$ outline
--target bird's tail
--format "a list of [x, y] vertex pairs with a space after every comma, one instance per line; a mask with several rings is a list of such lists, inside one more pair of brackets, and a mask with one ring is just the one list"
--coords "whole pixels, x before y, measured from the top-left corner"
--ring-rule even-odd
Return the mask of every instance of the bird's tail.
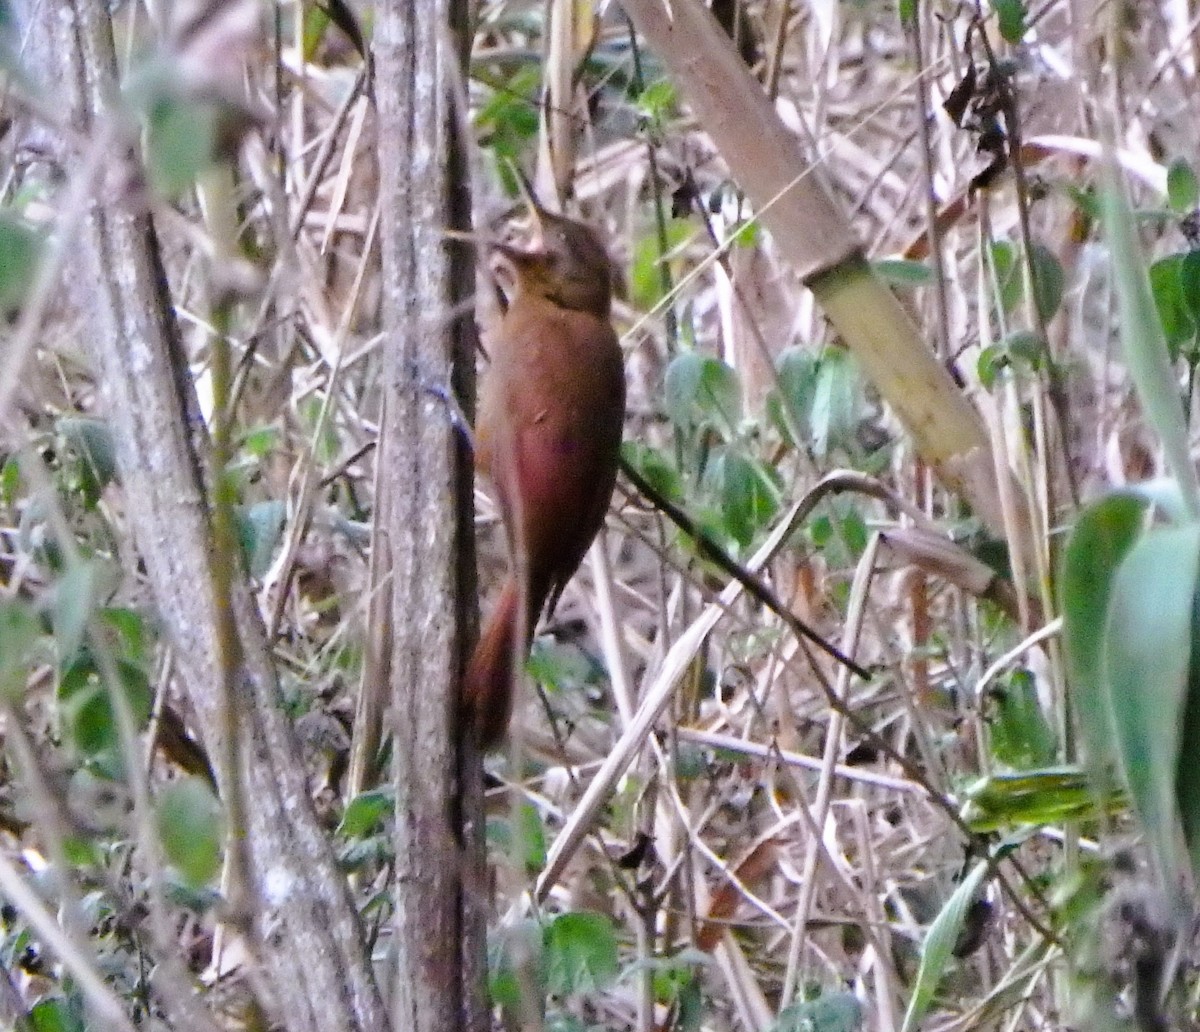
[[463, 696], [465, 715], [476, 735], [480, 750], [485, 752], [497, 746], [504, 737], [511, 713], [513, 685], [516, 679], [515, 653], [516, 635], [523, 632], [527, 641], [531, 629], [516, 627], [520, 611], [518, 586], [514, 577], [505, 582], [505, 586], [473, 653], [464, 677]]

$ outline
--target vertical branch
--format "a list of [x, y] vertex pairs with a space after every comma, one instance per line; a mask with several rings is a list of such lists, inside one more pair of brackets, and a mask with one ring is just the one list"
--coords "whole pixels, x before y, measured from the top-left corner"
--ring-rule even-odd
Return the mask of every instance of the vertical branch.
[[[68, 145], [109, 134], [109, 176], [83, 221], [79, 235], [76, 274], [88, 290], [86, 305], [93, 362], [115, 438], [126, 520], [142, 558], [161, 620], [210, 754], [221, 754], [221, 670], [216, 658], [220, 603], [211, 558], [212, 524], [204, 485], [216, 476], [181, 342], [152, 219], [124, 185], [142, 180], [130, 144], [118, 130], [124, 116], [110, 106], [119, 93], [112, 30], [107, 5], [99, 0], [55, 0], [40, 7], [54, 37], [54, 52], [66, 69], [63, 103], [73, 132]], [[385, 1026], [385, 1014], [363, 944], [360, 922], [328, 839], [314, 814], [257, 608], [240, 573], [231, 566], [227, 597], [237, 637], [234, 697], [246, 738], [240, 768], [246, 784], [246, 834], [256, 907], [253, 917], [263, 983], [275, 986], [275, 1017], [292, 1032], [377, 1032]]]
[[[445, 241], [444, 228], [466, 229], [471, 219], [463, 153], [453, 106], [453, 86], [460, 80], [466, 45], [465, 5], [447, 0], [387, 0], [379, 5], [373, 43], [378, 111], [385, 388], [388, 396], [381, 436], [380, 510], [389, 524], [375, 539], [388, 552], [382, 563], [395, 636], [390, 673], [395, 738], [393, 775], [396, 791], [396, 953], [394, 1029], [443, 1032], [463, 1026], [468, 1011], [465, 994], [471, 962], [462, 947], [469, 906], [464, 887], [463, 809], [460, 805], [458, 695], [473, 574], [470, 457], [464, 436], [456, 429], [446, 391], [468, 398], [473, 394], [473, 326], [458, 313], [475, 280], [468, 249]], [[477, 759], [463, 781], [478, 777]]]

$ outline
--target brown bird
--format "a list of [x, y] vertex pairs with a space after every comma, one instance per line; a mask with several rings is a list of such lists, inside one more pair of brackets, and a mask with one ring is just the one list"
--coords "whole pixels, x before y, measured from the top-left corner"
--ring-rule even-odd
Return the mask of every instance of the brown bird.
[[625, 389], [622, 355], [610, 320], [612, 273], [608, 255], [594, 231], [580, 222], [546, 211], [529, 199], [536, 235], [529, 249], [492, 244], [514, 276], [513, 297], [493, 339], [490, 364], [481, 381], [475, 443], [477, 468], [491, 477], [509, 544], [510, 573], [465, 673], [463, 692], [466, 713], [483, 751], [496, 747], [505, 735], [512, 707], [512, 689], [543, 608], [552, 609], [603, 523], [615, 482], [624, 417]]

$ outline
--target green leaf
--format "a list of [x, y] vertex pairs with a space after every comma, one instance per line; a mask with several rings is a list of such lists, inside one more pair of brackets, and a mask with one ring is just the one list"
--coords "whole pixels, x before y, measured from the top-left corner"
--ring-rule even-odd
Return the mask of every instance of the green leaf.
[[1018, 669], [988, 692], [992, 705], [991, 716], [988, 722], [990, 744], [994, 756], [1001, 764], [1018, 770], [1044, 766], [1054, 760], [1056, 752], [1056, 737], [1039, 703], [1035, 679], [1027, 669]]
[[99, 489], [103, 489], [116, 475], [116, 448], [111, 428], [105, 420], [87, 417], [63, 417], [56, 422], [56, 429], [70, 450], [78, 456], [84, 466], [94, 478]]
[[732, 430], [740, 420], [741, 406], [741, 394], [739, 381], [736, 373], [732, 368], [716, 358], [708, 357], [704, 360], [698, 400], [701, 408], [705, 413], [716, 417], [716, 425]]
[[[1200, 765], [1193, 760], [1196, 748], [1200, 741], [1200, 665], [1193, 654], [1190, 659], [1180, 736], [1181, 744], [1181, 755], [1176, 778], [1176, 793], [1177, 803], [1194, 879], [1200, 876]], [[1200, 641], [1200, 590], [1193, 598], [1191, 617], [1191, 642]]]
[[769, 401], [777, 407], [774, 413], [775, 420], [781, 431], [797, 446], [809, 438], [812, 407], [815, 396], [820, 359], [810, 348], [790, 347], [782, 352], [777, 360], [776, 383]]
[[113, 659], [118, 684], [106, 687], [90, 652], [84, 651], [59, 679], [57, 697], [61, 714], [75, 746], [81, 754], [92, 760], [120, 756], [121, 739], [109, 691], [122, 691], [131, 710], [136, 729], [140, 730], [147, 725], [153, 702], [153, 695], [146, 673], [137, 665], [124, 660]]
[[1118, 758], [1153, 854], [1168, 885], [1177, 885], [1184, 868], [1177, 849], [1178, 811], [1175, 792], [1191, 652], [1191, 620], [1200, 562], [1200, 524], [1177, 527], [1156, 527], [1145, 533], [1130, 549], [1113, 578], [1109, 614], [1104, 633], [1102, 663], [1116, 737]]
[[561, 914], [551, 922], [545, 933], [545, 947], [547, 963], [547, 984], [550, 992], [561, 996], [576, 992], [596, 991], [603, 988], [614, 980], [618, 971], [617, 942], [611, 921], [604, 915], [587, 911]]
[[722, 509], [726, 527], [731, 537], [744, 547], [750, 544], [757, 532], [767, 524], [778, 508], [778, 494], [764, 469], [738, 452], [727, 450], [718, 461], [721, 487]]
[[1035, 370], [1043, 369], [1049, 362], [1049, 354], [1043, 339], [1036, 333], [1026, 330], [1018, 330], [1008, 334], [1004, 339], [986, 348], [981, 353], [976, 367], [982, 384], [989, 389], [993, 386], [1001, 370], [1007, 368]]
[[791, 1004], [781, 1010], [773, 1027], [774, 1032], [856, 1032], [862, 1025], [864, 1014], [862, 1004], [852, 992], [823, 993], [813, 999]]
[[43, 249], [43, 237], [10, 210], [0, 210], [0, 315], [8, 316], [14, 313], [24, 302], [33, 283]]
[[78, 654], [88, 622], [96, 605], [97, 570], [94, 563], [79, 561], [70, 564], [54, 587], [52, 609], [52, 627], [62, 665], [70, 664]]
[[679, 353], [669, 364], [664, 376], [664, 402], [667, 415], [676, 426], [688, 430], [693, 424], [705, 358], [694, 350]]
[[1009, 43], [1015, 46], [1021, 42], [1026, 32], [1026, 6], [1023, 0], [992, 0], [992, 7], [996, 12], [1001, 36]]
[[890, 285], [898, 287], [922, 287], [931, 285], [934, 281], [934, 272], [927, 263], [901, 259], [877, 259], [870, 263], [877, 276]]
[[639, 112], [647, 117], [657, 120], [669, 116], [674, 110], [677, 105], [677, 95], [673, 84], [667, 79], [661, 79], [648, 85], [637, 98], [636, 106]]
[[914, 1032], [929, 1009], [952, 955], [970, 909], [988, 871], [988, 864], [980, 860], [950, 897], [930, 926], [922, 947], [921, 958], [915, 983], [903, 1023], [902, 1032]]
[[530, 677], [552, 695], [577, 686], [599, 683], [604, 673], [593, 659], [573, 644], [559, 642], [549, 637], [543, 637], [534, 640], [526, 666], [526, 670]]
[[255, 503], [249, 506], [237, 506], [234, 511], [239, 539], [248, 571], [252, 577], [260, 578], [267, 573], [275, 552], [281, 541], [286, 513], [286, 504], [279, 500], [268, 500]]
[[16, 702], [22, 696], [30, 674], [30, 668], [41, 634], [40, 622], [29, 605], [18, 598], [0, 600], [0, 691], [10, 702]]
[[856, 365], [846, 348], [830, 347], [822, 354], [813, 398], [811, 418], [812, 448], [819, 458], [825, 458], [832, 449], [848, 444], [858, 423], [860, 406], [859, 377]]
[[1193, 518], [1200, 517], [1200, 483], [1191, 460], [1189, 441], [1178, 386], [1171, 365], [1166, 342], [1153, 297], [1145, 263], [1134, 231], [1127, 200], [1111, 169], [1103, 205], [1105, 230], [1113, 266], [1120, 321], [1120, 334], [1130, 373], [1143, 405], [1147, 419], [1159, 435], [1170, 470], [1179, 483], [1188, 511]]
[[1152, 264], [1149, 270], [1149, 285], [1154, 302], [1171, 355], [1177, 357], [1181, 348], [1195, 339], [1197, 327], [1184, 294], [1181, 274], [1184, 256], [1176, 254], [1164, 258]]
[[1030, 253], [1034, 298], [1037, 309], [1042, 320], [1048, 323], [1058, 311], [1062, 301], [1065, 285], [1065, 275], [1061, 265], [1054, 253], [1040, 243], [1033, 243]]
[[1100, 796], [1082, 770], [1070, 765], [1012, 773], [994, 773], [978, 779], [965, 789], [960, 816], [971, 831], [980, 834], [990, 834], [1025, 827], [1053, 826], [1068, 821], [1093, 821], [1103, 814], [1114, 814], [1128, 807], [1128, 802], [1123, 793], [1108, 792]]
[[320, 465], [327, 466], [335, 462], [340, 452], [340, 443], [337, 425], [333, 419], [327, 419], [321, 424], [321, 415], [323, 404], [319, 397], [312, 395], [302, 400], [298, 407], [300, 418], [306, 430], [314, 435], [313, 448], [314, 457]]
[[667, 414], [676, 425], [683, 429], [693, 429], [712, 415], [717, 417], [716, 425], [728, 430], [735, 427], [740, 417], [740, 391], [736, 375], [731, 368], [714, 358], [692, 351], [680, 353], [669, 365], [665, 374], [665, 406]]
[[1017, 251], [1014, 245], [1006, 241], [997, 241], [992, 244], [991, 251], [999, 297], [1001, 312], [1010, 313], [1016, 307], [1023, 293], [1022, 277], [1017, 262]]
[[346, 807], [337, 830], [338, 834], [351, 839], [361, 839], [373, 833], [380, 828], [384, 820], [393, 809], [395, 804], [395, 797], [391, 789], [379, 788], [358, 794]]
[[516, 161], [524, 151], [529, 140], [536, 136], [539, 126], [537, 98], [540, 82], [540, 66], [532, 61], [520, 67], [506, 82], [501, 82], [483, 104], [475, 118], [480, 146], [491, 150], [497, 159], [498, 170], [508, 196], [516, 196], [519, 192], [519, 185], [509, 165], [509, 161]]
[[163, 92], [152, 102], [147, 112], [146, 161], [148, 176], [152, 186], [159, 193], [171, 199], [192, 186], [199, 174], [214, 165], [216, 154], [218, 111], [215, 105], [186, 99]]
[[147, 628], [145, 619], [139, 611], [123, 607], [106, 607], [97, 612], [97, 623], [93, 630], [102, 633], [109, 632], [105, 640], [116, 652], [119, 657], [144, 669], [150, 657], [151, 636]]
[[15, 455], [11, 455], [6, 458], [0, 471], [0, 501], [10, 506], [16, 503], [21, 484], [20, 467], [19, 461]]
[[1096, 191], [1092, 188], [1083, 189], [1067, 183], [1064, 187], [1065, 192], [1086, 219], [1092, 221], [1098, 221], [1102, 215], [1101, 204]]
[[492, 942], [489, 979], [489, 994], [494, 1005], [520, 1013], [523, 1001], [528, 1005], [539, 1006], [544, 998], [546, 978], [543, 929], [535, 920], [525, 919], [501, 928]]
[[60, 998], [40, 1000], [30, 1009], [30, 1021], [34, 1032], [87, 1032], [79, 1006], [72, 1001]]
[[622, 456], [628, 464], [637, 470], [652, 486], [669, 500], [677, 501], [682, 498], [682, 481], [672, 461], [661, 451], [641, 442], [626, 440], [622, 445]]
[[1180, 157], [1173, 160], [1168, 168], [1167, 179], [1167, 195], [1170, 208], [1178, 214], [1186, 214], [1196, 208], [1200, 202], [1200, 188], [1196, 175], [1189, 162]]
[[1072, 701], [1090, 770], [1101, 783], [1107, 767], [1115, 760], [1112, 721], [1103, 682], [1102, 650], [1113, 580], [1120, 564], [1142, 532], [1147, 501], [1131, 493], [1117, 493], [1098, 500], [1081, 513], [1065, 546], [1059, 582], [1065, 652]]
[[241, 443], [241, 447], [247, 454], [256, 459], [264, 459], [271, 453], [278, 443], [279, 439], [279, 431], [277, 427], [268, 424], [256, 427], [246, 432]]
[[664, 280], [661, 263], [669, 260], [674, 251], [682, 245], [694, 231], [687, 218], [674, 218], [667, 221], [665, 228], [665, 250], [661, 248], [657, 232], [650, 232], [638, 238], [634, 244], [630, 268], [630, 295], [634, 304], [641, 309], [650, 310], [658, 306], [665, 298], [664, 289], [667, 284]]
[[223, 822], [220, 804], [203, 780], [196, 778], [187, 778], [167, 784], [157, 799], [156, 812], [160, 837], [166, 858], [188, 885], [194, 888], [207, 885], [220, 869], [222, 846]]
[[1179, 267], [1179, 282], [1183, 305], [1189, 317], [1192, 328], [1200, 328], [1200, 251], [1192, 250], [1183, 255]]
[[533, 875], [541, 871], [545, 866], [547, 851], [545, 831], [540, 814], [536, 807], [527, 802], [522, 802], [516, 806], [514, 814], [514, 824], [515, 838], [512, 859], [529, 875]]

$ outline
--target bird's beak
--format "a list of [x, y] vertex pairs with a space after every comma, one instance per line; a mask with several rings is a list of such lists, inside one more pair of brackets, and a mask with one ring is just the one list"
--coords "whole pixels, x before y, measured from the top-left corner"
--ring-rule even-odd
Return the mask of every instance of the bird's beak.
[[523, 171], [513, 163], [512, 168], [516, 175], [521, 196], [527, 207], [533, 220], [534, 234], [530, 242], [530, 251], [543, 251], [545, 244], [545, 216], [547, 212], [537, 199], [532, 185]]

